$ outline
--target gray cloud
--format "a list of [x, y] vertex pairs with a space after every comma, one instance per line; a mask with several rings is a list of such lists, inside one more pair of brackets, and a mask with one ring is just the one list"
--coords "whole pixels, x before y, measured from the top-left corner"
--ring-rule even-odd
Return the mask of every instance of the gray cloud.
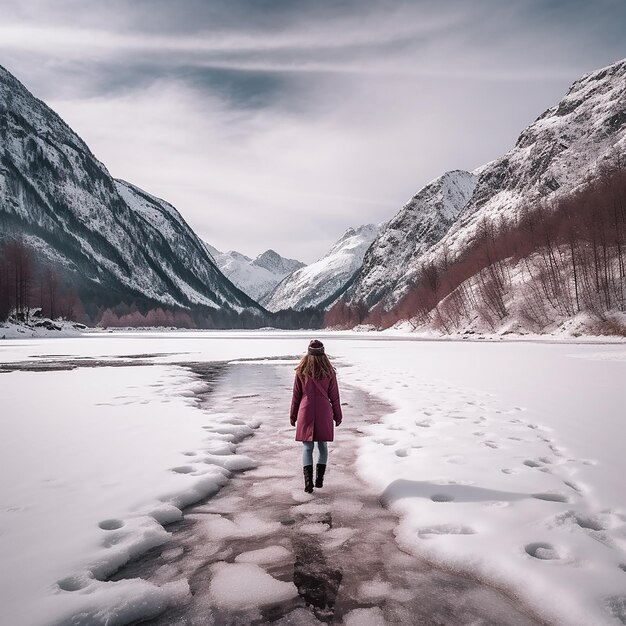
[[64, 117], [112, 172], [174, 203], [199, 234], [220, 249], [237, 249], [252, 256], [270, 247], [292, 257], [312, 262], [350, 225], [388, 220], [419, 187], [446, 170], [458, 167], [472, 169], [510, 149], [520, 131], [545, 109], [555, 103], [578, 75], [624, 57], [626, 4], [617, 0], [591, 2], [538, 0], [451, 2], [353, 1], [263, 1], [147, 0], [95, 2], [4, 2], [0, 36], [0, 62]]

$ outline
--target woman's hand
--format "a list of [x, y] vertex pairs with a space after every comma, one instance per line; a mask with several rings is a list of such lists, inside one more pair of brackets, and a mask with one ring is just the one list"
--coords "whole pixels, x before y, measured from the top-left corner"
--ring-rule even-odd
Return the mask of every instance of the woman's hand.
[[293, 428], [296, 424], [296, 421], [294, 420], [290, 420], [291, 425]]

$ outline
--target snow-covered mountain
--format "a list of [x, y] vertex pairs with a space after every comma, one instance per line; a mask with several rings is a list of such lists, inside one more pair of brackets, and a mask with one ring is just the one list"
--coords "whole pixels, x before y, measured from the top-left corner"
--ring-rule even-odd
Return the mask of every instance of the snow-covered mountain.
[[277, 275], [281, 275], [285, 276], [298, 269], [305, 266], [306, 264], [300, 261], [283, 257], [270, 248], [256, 257], [252, 263], [257, 266], [265, 269]]
[[291, 308], [298, 310], [311, 307], [327, 306], [339, 295], [361, 266], [365, 253], [379, 232], [382, 225], [367, 224], [356, 229], [349, 228], [323, 258], [290, 274], [278, 284], [274, 290], [265, 298], [260, 301], [268, 310], [275, 311]]
[[[488, 223], [497, 225], [502, 218], [515, 225], [522, 210], [568, 197], [598, 176], [599, 168], [626, 159], [626, 59], [590, 73], [577, 80], [558, 104], [548, 109], [520, 134], [514, 147], [503, 156], [471, 172], [449, 172], [425, 187], [389, 222], [367, 253], [360, 274], [341, 299], [341, 304], [346, 305], [342, 314], [336, 306], [337, 318], [349, 325], [362, 321], [356, 313], [360, 309], [370, 310], [378, 304], [375, 320], [382, 319], [380, 313], [394, 309], [416, 287], [423, 267], [431, 263], [440, 268], [450, 267], [477, 241], [481, 224]], [[450, 202], [447, 210], [441, 211], [437, 206], [447, 194]], [[403, 305], [403, 316], [411, 305]], [[329, 316], [332, 324], [333, 310]], [[393, 321], [393, 315], [386, 318]]]
[[347, 290], [344, 300], [350, 303], [363, 302], [369, 309], [376, 304], [396, 287], [408, 268], [415, 264], [421, 255], [444, 236], [472, 195], [478, 179], [477, 175], [461, 170], [456, 170], [447, 173], [426, 185], [409, 200], [380, 233], [366, 252], [360, 272], [353, 285]]
[[231, 251], [224, 253], [205, 242], [208, 250], [223, 274], [236, 286], [258, 302], [262, 300], [268, 293], [272, 291], [283, 278], [296, 270], [306, 265], [299, 261], [283, 257], [270, 248], [253, 259], [239, 252]]
[[81, 139], [56, 113], [30, 93], [14, 76], [0, 65], [0, 239], [14, 233], [20, 233], [28, 245], [36, 249], [81, 293], [103, 306], [112, 306], [121, 301], [140, 301], [144, 303], [187, 308], [200, 306], [215, 310], [241, 310], [248, 307], [259, 309], [258, 304], [227, 280], [216, 266], [202, 243], [173, 206], [124, 181], [114, 179]]
[[[599, 166], [626, 154], [626, 59], [590, 73], [575, 81], [561, 101], [544, 112], [520, 134], [514, 147], [503, 156], [479, 168], [480, 174], [472, 196], [447, 234], [420, 261], [439, 261], [445, 253], [451, 262], [465, 250], [475, 238], [481, 221], [485, 218], [495, 223], [500, 217], [515, 218], [520, 210], [539, 201], [554, 201], [570, 193], [593, 178]], [[399, 282], [389, 303], [396, 302], [410, 289], [418, 268], [413, 264]]]

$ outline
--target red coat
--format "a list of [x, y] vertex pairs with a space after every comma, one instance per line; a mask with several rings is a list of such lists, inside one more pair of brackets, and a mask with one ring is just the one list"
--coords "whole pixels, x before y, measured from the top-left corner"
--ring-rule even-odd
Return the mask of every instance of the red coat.
[[334, 374], [331, 378], [313, 379], [308, 377], [305, 383], [296, 373], [293, 390], [290, 414], [290, 420], [292, 425], [297, 422], [295, 441], [333, 441], [334, 435], [333, 420], [338, 426], [342, 420], [342, 414], [337, 379]]

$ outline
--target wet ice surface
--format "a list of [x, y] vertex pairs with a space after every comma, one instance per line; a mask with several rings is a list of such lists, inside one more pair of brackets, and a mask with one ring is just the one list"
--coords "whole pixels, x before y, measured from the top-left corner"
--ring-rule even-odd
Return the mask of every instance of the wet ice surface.
[[463, 575], [443, 571], [399, 549], [394, 534], [398, 521], [394, 513], [384, 508], [375, 493], [356, 476], [354, 467], [360, 433], [391, 409], [388, 405], [356, 388], [342, 386], [342, 401], [347, 418], [336, 431], [336, 441], [331, 444], [324, 489], [316, 489], [312, 495], [303, 492], [300, 443], [294, 441], [294, 430], [288, 423], [288, 406], [293, 378], [293, 365], [232, 363], [207, 401], [206, 410], [257, 417], [259, 426], [255, 433], [237, 445], [237, 458], [248, 458], [255, 469], [242, 468], [216, 496], [186, 508], [182, 520], [165, 526], [172, 535], [166, 545], [156, 547], [118, 571], [110, 580], [140, 577], [159, 586], [187, 580], [190, 592], [154, 619], [134, 623], [168, 625], [237, 625], [274, 623], [287, 626], [326, 623], [353, 625], [384, 624], [538, 624], [505, 596]]

